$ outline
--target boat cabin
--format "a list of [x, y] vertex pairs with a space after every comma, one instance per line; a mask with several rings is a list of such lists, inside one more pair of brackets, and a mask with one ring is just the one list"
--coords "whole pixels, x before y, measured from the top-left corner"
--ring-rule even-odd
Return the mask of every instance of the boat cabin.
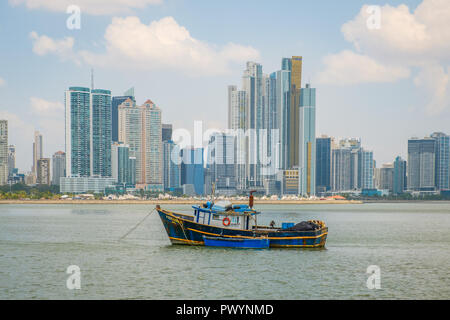
[[256, 216], [261, 213], [254, 210], [247, 205], [233, 205], [228, 202], [220, 202], [216, 204], [208, 202], [200, 206], [193, 206], [194, 212], [194, 222], [201, 224], [225, 228], [241, 230], [252, 230], [257, 224]]

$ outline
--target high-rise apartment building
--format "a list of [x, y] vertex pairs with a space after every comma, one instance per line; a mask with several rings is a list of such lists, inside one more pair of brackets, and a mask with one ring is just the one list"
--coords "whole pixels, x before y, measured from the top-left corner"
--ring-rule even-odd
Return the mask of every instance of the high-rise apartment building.
[[362, 189], [374, 189], [374, 168], [373, 151], [368, 151], [361, 148], [359, 152], [359, 178], [360, 183], [359, 188]]
[[163, 141], [163, 180], [164, 190], [169, 191], [174, 191], [181, 187], [181, 164], [180, 151], [179, 146], [175, 144], [172, 140]]
[[405, 160], [404, 160], [399, 156], [395, 159], [394, 163], [393, 182], [393, 194], [397, 195], [402, 194], [406, 190], [407, 184], [407, 175], [406, 177], [407, 170], [407, 164]]
[[307, 84], [305, 88], [301, 89], [299, 115], [299, 155], [298, 159], [299, 177], [299, 193], [303, 196], [312, 196], [316, 194], [316, 112], [316, 89]]
[[383, 164], [383, 165], [379, 170], [379, 181], [376, 189], [387, 190], [391, 193], [393, 193], [394, 185], [394, 165], [393, 163], [389, 163], [387, 164]]
[[65, 98], [65, 138], [66, 160], [66, 177], [89, 177], [91, 174], [91, 94], [89, 88], [81, 87], [71, 87], [66, 91]]
[[135, 173], [131, 171], [135, 170], [134, 164], [135, 158], [129, 155], [129, 146], [121, 143], [113, 143], [111, 150], [111, 164], [112, 176], [115, 182], [120, 185], [131, 186], [135, 185]]
[[[65, 94], [65, 138], [66, 160], [66, 177], [61, 180], [60, 188], [61, 192], [78, 192], [82, 189], [91, 187], [93, 182], [96, 187], [107, 185], [112, 181], [111, 176], [111, 93], [109, 90], [97, 89], [91, 89], [83, 87], [70, 87]], [[89, 191], [93, 189], [87, 189], [81, 192]]]
[[16, 149], [14, 145], [9, 145], [8, 150], [8, 177], [11, 177], [13, 174], [14, 169], [16, 169]]
[[119, 142], [119, 138], [118, 109], [119, 105], [120, 105], [128, 99], [130, 99], [135, 102], [134, 92], [133, 88], [127, 91], [123, 96], [116, 96], [112, 97], [111, 108], [111, 129], [112, 141], [115, 142]]
[[8, 121], [6, 120], [0, 120], [0, 185], [4, 185], [7, 183], [8, 179]]
[[142, 118], [142, 140], [143, 144], [142, 149], [142, 156], [141, 169], [143, 181], [142, 182], [147, 185], [151, 185], [152, 189], [158, 188], [163, 189], [163, 181], [162, 162], [163, 158], [162, 141], [162, 134], [161, 111], [151, 100], [147, 100], [140, 108], [142, 113], [141, 120]]
[[331, 138], [329, 137], [323, 136], [316, 139], [316, 192], [326, 192], [331, 190]]
[[228, 120], [229, 126], [236, 138], [235, 142], [236, 164], [235, 168], [236, 170], [236, 188], [240, 190], [245, 190], [247, 186], [247, 173], [246, 169], [247, 165], [247, 154], [248, 136], [246, 136], [247, 123], [246, 122], [247, 96], [245, 91], [238, 91], [236, 86], [229, 86], [228, 91], [229, 103], [228, 101], [229, 109]]
[[32, 172], [37, 178], [37, 161], [43, 157], [43, 138], [39, 131], [35, 131], [34, 135], [33, 150], [33, 161]]
[[172, 124], [162, 124], [162, 142], [172, 140], [172, 133], [173, 127], [172, 129]]
[[204, 160], [203, 156], [204, 150], [203, 148], [196, 148], [188, 147], [181, 150], [181, 185], [192, 185], [197, 195], [202, 195], [204, 192]]
[[300, 130], [299, 113], [300, 98], [301, 94], [302, 72], [302, 56], [293, 56], [291, 60], [291, 79], [290, 102], [290, 134], [289, 145], [290, 157], [289, 164], [291, 168], [299, 165], [299, 134]]
[[52, 157], [52, 184], [55, 185], [60, 185], [60, 178], [66, 176], [66, 156], [64, 152], [63, 151], [59, 151], [55, 153], [54, 153]]
[[247, 161], [246, 171], [247, 179], [248, 188], [262, 187], [261, 165], [263, 160], [262, 155], [263, 138], [260, 130], [264, 129], [264, 125], [263, 80], [262, 65], [254, 62], [247, 62], [247, 66], [243, 76], [243, 89], [246, 93], [246, 129], [249, 130], [248, 136]]
[[236, 194], [236, 181], [235, 158], [235, 150], [234, 146], [235, 142], [235, 136], [221, 133], [216, 133], [210, 136], [207, 152], [207, 166], [211, 178], [211, 182], [216, 184], [216, 194], [231, 195]]
[[412, 138], [408, 140], [408, 162], [407, 189], [411, 191], [434, 191], [436, 185], [435, 181], [436, 177], [436, 139], [426, 137], [425, 139]]
[[351, 156], [352, 150], [349, 148], [338, 148], [332, 150], [332, 191], [347, 191], [351, 189]]
[[291, 73], [289, 65], [290, 65], [290, 59], [286, 60], [284, 58], [284, 68], [281, 70], [276, 72], [276, 89], [277, 127], [279, 131], [280, 140], [279, 138], [279, 167], [284, 170], [289, 168], [290, 152], [289, 154], [290, 146], [290, 105]]
[[106, 177], [111, 177], [111, 143], [112, 139], [111, 134], [111, 91], [100, 89], [94, 89], [91, 93], [91, 141], [90, 145], [91, 149], [90, 153], [91, 157], [90, 161], [91, 165], [91, 176]]
[[39, 158], [37, 162], [37, 173], [36, 180], [37, 184], [44, 185], [49, 185], [51, 184], [50, 175], [50, 159], [48, 158]]
[[135, 162], [136, 170], [135, 168], [136, 181], [141, 184], [143, 180], [141, 166], [143, 158], [142, 157], [142, 120], [141, 109], [136, 106], [135, 102], [131, 99], [126, 99], [118, 108], [118, 120], [119, 124], [118, 137], [119, 141], [129, 146], [129, 153], [130, 157], [135, 157]]
[[450, 150], [450, 137], [446, 134], [439, 132], [435, 132], [431, 136], [436, 142], [436, 160], [435, 181], [437, 190], [448, 190], [450, 181], [449, 182]]

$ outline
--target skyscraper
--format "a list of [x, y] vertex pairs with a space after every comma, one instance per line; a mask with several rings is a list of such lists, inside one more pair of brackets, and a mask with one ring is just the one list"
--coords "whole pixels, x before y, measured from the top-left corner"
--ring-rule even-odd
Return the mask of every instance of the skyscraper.
[[399, 156], [395, 159], [394, 163], [393, 182], [393, 194], [398, 195], [404, 193], [405, 190], [407, 185], [406, 180], [407, 164], [405, 160], [404, 160]]
[[60, 185], [60, 178], [66, 176], [66, 156], [64, 152], [63, 151], [59, 151], [55, 153], [54, 153], [52, 157], [52, 184], [55, 185]]
[[431, 135], [432, 138], [436, 140], [436, 164], [435, 181], [437, 190], [449, 190], [449, 183], [450, 149], [450, 137], [445, 134], [440, 132], [436, 132]]
[[9, 145], [8, 150], [8, 175], [10, 178], [13, 174], [13, 172], [16, 167], [16, 150], [14, 145]]
[[132, 99], [126, 99], [118, 108], [119, 131], [118, 136], [119, 141], [129, 146], [129, 153], [130, 157], [135, 157], [135, 167], [136, 182], [141, 183], [143, 182], [142, 171], [142, 142], [142, 122], [141, 111]]
[[162, 124], [162, 142], [172, 140], [172, 124]]
[[414, 138], [408, 139], [408, 162], [407, 189], [413, 191], [435, 191], [436, 165], [436, 140], [432, 138], [426, 138], [422, 139]]
[[[116, 96], [112, 98], [111, 107], [111, 123], [112, 131], [111, 129], [112, 141], [114, 142], [118, 142], [119, 140], [119, 135], [118, 112], [118, 108], [122, 103], [128, 99], [130, 99], [135, 102], [134, 91], [135, 90], [130, 89], [122, 96]], [[131, 94], [133, 95], [128, 95]]]
[[247, 173], [246, 169], [247, 163], [247, 148], [248, 140], [245, 133], [247, 124], [246, 119], [247, 114], [246, 109], [247, 103], [246, 98], [247, 96], [245, 91], [238, 91], [236, 86], [228, 86], [229, 106], [229, 110], [228, 119], [229, 127], [235, 135], [236, 139], [235, 143], [236, 151], [236, 164], [235, 168], [236, 172], [236, 188], [243, 191], [247, 186]]
[[300, 130], [299, 115], [299, 109], [301, 92], [302, 74], [302, 56], [293, 56], [291, 60], [291, 78], [290, 101], [290, 130], [289, 147], [290, 157], [289, 164], [291, 168], [299, 165], [299, 134]]
[[65, 98], [65, 137], [66, 159], [66, 177], [89, 177], [91, 174], [91, 96], [89, 88], [79, 87], [71, 87], [66, 91]]
[[181, 186], [181, 176], [180, 178], [181, 170], [181, 160], [179, 157], [180, 153], [179, 146], [175, 144], [172, 140], [163, 141], [163, 178], [164, 190], [169, 191], [175, 191], [175, 189], [179, 189]]
[[122, 185], [133, 185], [135, 184], [131, 170], [136, 170], [132, 163], [134, 159], [130, 159], [129, 152], [129, 146], [121, 143], [114, 143], [111, 148], [111, 160], [112, 176], [117, 184]]
[[351, 148], [338, 148], [332, 150], [332, 191], [346, 191], [350, 190], [351, 186], [351, 168], [350, 164], [351, 154]]
[[316, 139], [316, 192], [325, 192], [331, 190], [331, 138], [322, 136], [322, 137]]
[[162, 141], [162, 134], [161, 111], [151, 100], [147, 100], [140, 108], [141, 109], [142, 129], [142, 143], [143, 141], [142, 153], [141, 172], [143, 180], [142, 182], [147, 185], [154, 191], [158, 188], [163, 189], [163, 181], [162, 162], [163, 158]]
[[260, 130], [265, 128], [263, 118], [264, 113], [263, 96], [263, 80], [262, 65], [254, 62], [247, 62], [247, 66], [243, 76], [243, 89], [246, 93], [246, 130], [250, 129], [248, 136], [248, 148], [247, 161], [248, 165], [246, 166], [248, 187], [261, 187], [262, 185], [261, 167], [262, 159], [261, 139]]
[[216, 133], [210, 136], [207, 152], [207, 165], [211, 178], [211, 182], [216, 184], [216, 194], [231, 195], [236, 194], [236, 181], [235, 158], [235, 150], [234, 146], [235, 140], [235, 136], [221, 133]]
[[374, 189], [374, 168], [373, 151], [368, 151], [361, 148], [359, 152], [359, 164], [360, 168], [359, 173], [360, 182], [359, 189]]
[[34, 135], [33, 152], [33, 164], [32, 171], [36, 178], [37, 176], [37, 161], [43, 157], [43, 138], [39, 131], [35, 131]]
[[316, 133], [315, 129], [316, 125], [316, 89], [312, 88], [307, 83], [306, 88], [301, 89], [299, 115], [299, 134], [298, 138], [299, 144], [299, 155], [298, 159], [299, 173], [299, 193], [304, 196], [311, 196], [316, 194]]
[[234, 112], [232, 104], [232, 93], [238, 90], [236, 85], [229, 85], [228, 88], [228, 95], [227, 93], [228, 101], [228, 118], [227, 127], [228, 129], [232, 129], [232, 120], [234, 117], [233, 111]]
[[50, 180], [50, 159], [48, 158], [39, 158], [37, 162], [37, 173], [36, 180], [37, 184], [44, 185], [50, 185], [51, 181]]
[[280, 159], [279, 167], [284, 170], [289, 169], [290, 157], [289, 149], [290, 147], [290, 98], [291, 80], [290, 59], [287, 60], [283, 59], [284, 63], [283, 64], [284, 68], [276, 73], [276, 93], [277, 123], [277, 128], [279, 129], [280, 141], [279, 149]]
[[7, 183], [8, 179], [8, 121], [6, 120], [0, 120], [0, 185], [3, 185]]
[[383, 166], [379, 169], [380, 171], [380, 179], [379, 184], [377, 187], [377, 189], [385, 190], [389, 190], [390, 193], [393, 193], [394, 183], [394, 165], [393, 163], [389, 163], [387, 164], [383, 164]]
[[111, 177], [111, 140], [112, 142], [111, 133], [111, 90], [95, 89], [91, 93], [91, 99], [92, 103], [91, 110], [91, 141], [90, 145], [91, 149], [91, 176], [107, 177]]
[[204, 192], [204, 161], [203, 156], [204, 148], [196, 148], [188, 147], [181, 150], [181, 156], [182, 160], [181, 165], [181, 185], [193, 185], [196, 195], [202, 195]]

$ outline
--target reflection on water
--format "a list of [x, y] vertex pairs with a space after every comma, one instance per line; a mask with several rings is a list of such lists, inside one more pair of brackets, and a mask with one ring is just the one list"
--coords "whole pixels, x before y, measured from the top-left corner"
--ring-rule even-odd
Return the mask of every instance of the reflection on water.
[[[285, 221], [293, 222], [312, 219], [323, 219], [329, 227], [327, 246], [324, 250], [292, 249], [244, 250], [182, 246], [171, 246], [158, 216], [153, 214], [124, 240], [118, 240], [154, 208], [146, 205], [0, 205], [0, 299], [258, 299], [450, 299], [449, 263], [450, 259], [450, 205], [446, 203], [405, 203], [400, 204], [326, 205], [265, 205], [258, 208], [265, 213], [258, 218], [258, 223], [267, 224], [274, 219], [278, 225]], [[78, 265], [81, 271], [81, 290], [70, 291], [66, 287], [66, 268], [71, 265]], [[369, 290], [366, 285], [367, 277], [366, 270], [369, 265], [378, 265], [381, 270], [381, 290]], [[191, 206], [177, 205], [167, 208], [186, 213], [191, 212]]]

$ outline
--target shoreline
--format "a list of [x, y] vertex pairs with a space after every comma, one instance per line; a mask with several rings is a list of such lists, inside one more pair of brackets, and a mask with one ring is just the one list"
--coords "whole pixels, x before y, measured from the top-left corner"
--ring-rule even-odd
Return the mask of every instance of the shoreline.
[[[168, 205], [172, 204], [177, 205], [190, 205], [201, 204], [207, 200], [59, 200], [49, 200], [0, 200], [0, 205], [5, 204], [62, 204], [66, 205], [75, 204], [120, 204], [129, 205], [133, 204], [144, 205]], [[363, 204], [363, 201], [355, 200], [255, 200], [254, 204], [267, 204], [274, 205], [295, 204], [300, 205], [319, 204], [336, 204], [340, 205], [345, 204]], [[235, 204], [248, 204], [248, 200], [237, 200], [232, 202]]]

